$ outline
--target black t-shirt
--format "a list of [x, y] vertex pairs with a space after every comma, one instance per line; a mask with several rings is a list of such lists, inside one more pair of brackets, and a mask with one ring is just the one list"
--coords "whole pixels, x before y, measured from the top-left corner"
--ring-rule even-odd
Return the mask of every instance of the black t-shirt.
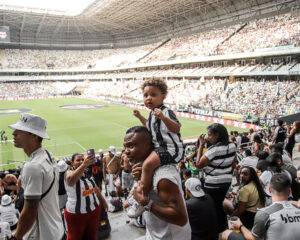
[[213, 200], [210, 195], [206, 194], [205, 196], [198, 198], [193, 197], [186, 201], [187, 208], [189, 220], [191, 226], [192, 232], [192, 240], [207, 240], [218, 239], [217, 222], [217, 215], [215, 207]]
[[277, 127], [275, 130], [276, 137], [275, 139], [275, 143], [284, 142], [284, 141], [286, 137], [286, 128], [284, 127]]

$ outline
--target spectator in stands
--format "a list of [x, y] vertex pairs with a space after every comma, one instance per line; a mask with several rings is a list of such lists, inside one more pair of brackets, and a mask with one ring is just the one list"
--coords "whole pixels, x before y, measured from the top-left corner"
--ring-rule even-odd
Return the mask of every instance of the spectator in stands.
[[290, 132], [288, 136], [288, 142], [286, 147], [285, 148], [290, 154], [291, 155], [293, 160], [293, 164], [297, 167], [300, 166], [300, 121], [295, 121], [293, 124], [292, 130]]
[[[206, 175], [204, 181], [204, 189], [206, 193], [211, 195], [214, 201], [217, 212], [218, 218], [218, 232], [223, 232], [227, 224], [226, 222], [225, 213], [222, 206], [226, 194], [231, 184], [232, 180], [232, 171], [236, 165], [235, 161], [236, 147], [234, 143], [229, 143], [229, 138], [227, 130], [222, 124], [214, 123], [208, 127], [208, 139], [205, 139], [204, 134], [200, 135], [199, 140], [200, 144], [199, 146], [196, 164], [197, 168], [202, 169]], [[204, 145], [208, 140], [211, 145], [204, 154], [203, 151]]]
[[189, 148], [186, 149], [187, 154], [186, 155], [185, 160], [187, 163], [187, 168], [190, 169], [191, 172], [193, 177], [198, 177], [201, 170], [196, 168], [196, 160], [199, 146], [199, 142], [198, 140], [196, 146], [194, 146], [194, 145]]
[[5, 239], [10, 239], [12, 237], [12, 233], [10, 229], [10, 226], [8, 222], [0, 222], [0, 239], [7, 240]]
[[260, 174], [266, 170], [267, 170], [268, 166], [268, 162], [266, 160], [269, 155], [269, 153], [265, 151], [259, 151], [257, 155], [258, 159], [258, 161], [256, 167], [258, 171], [258, 174]]
[[264, 171], [260, 177], [260, 179], [264, 187], [266, 196], [266, 204], [267, 206], [271, 204], [271, 197], [270, 184], [272, 176], [276, 173], [285, 173], [289, 178], [291, 182], [292, 180], [292, 178], [289, 172], [288, 171], [283, 169], [283, 166], [282, 155], [277, 153], [271, 153], [266, 160], [268, 163], [268, 167], [266, 171]]
[[232, 203], [229, 210], [231, 216], [238, 216], [247, 228], [252, 228], [254, 221], [254, 217], [258, 209], [265, 206], [265, 195], [263, 187], [262, 187], [256, 172], [254, 168], [247, 166], [241, 167], [240, 179], [241, 177], [241, 187], [238, 191], [237, 195], [232, 202], [227, 201], [227, 203]]
[[62, 212], [62, 211], [65, 207], [67, 200], [67, 193], [65, 187], [65, 174], [68, 168], [68, 165], [64, 162], [66, 161], [61, 160], [58, 162], [59, 174], [59, 186], [58, 190], [59, 204], [60, 211]]
[[[172, 110], [168, 108], [163, 104], [168, 92], [168, 87], [165, 81], [158, 79], [150, 80], [144, 82], [141, 87], [143, 92], [144, 105], [151, 110], [148, 119], [142, 116], [138, 110], [134, 110], [133, 115], [139, 119], [141, 123], [149, 129], [153, 138], [152, 141], [154, 145], [154, 150], [145, 161], [143, 165], [143, 169], [141, 179], [144, 194], [147, 195], [151, 187], [151, 183], [154, 171], [157, 167], [172, 164], [177, 164], [184, 158], [184, 149], [180, 134], [181, 124]], [[142, 214], [142, 207], [135, 203], [129, 206], [127, 215], [131, 217], [135, 217]]]
[[110, 146], [108, 151], [108, 155], [103, 156], [103, 175], [104, 183], [108, 186], [110, 195], [113, 196], [118, 195], [116, 196], [121, 197], [122, 189], [120, 180], [121, 166], [121, 159], [120, 155], [116, 153], [116, 149], [114, 146]]
[[186, 194], [185, 187], [185, 183], [188, 179], [192, 177], [192, 174], [190, 169], [183, 169], [182, 172], [182, 187], [183, 191], [185, 194], [185, 200], [189, 198], [190, 197]]
[[190, 198], [186, 201], [186, 205], [188, 213], [189, 221], [191, 226], [192, 232], [192, 240], [218, 240], [217, 225], [217, 215], [215, 207], [214, 202], [210, 195], [206, 194], [202, 189], [200, 179], [192, 177], [186, 180], [185, 187], [186, 195]]
[[259, 135], [257, 134], [255, 134], [253, 138], [253, 143], [254, 147], [253, 152], [254, 155], [257, 155], [258, 151], [262, 150], [260, 151], [264, 150], [264, 144]]
[[251, 231], [242, 224], [244, 223], [239, 220], [235, 221], [230, 221], [234, 229], [240, 231], [240, 233], [230, 230], [223, 232], [222, 237], [223, 240], [238, 240], [249, 239], [253, 240], [258, 239], [264, 239], [268, 240], [273, 239], [279, 239], [294, 240], [299, 238], [300, 232], [299, 223], [300, 215], [299, 208], [290, 203], [288, 200], [290, 193], [290, 179], [286, 174], [282, 173], [278, 173], [273, 175], [270, 184], [272, 199], [273, 204], [265, 208], [259, 209], [255, 217], [254, 225]]
[[44, 138], [49, 140], [49, 137], [46, 132], [47, 122], [46, 120], [33, 114], [23, 113], [17, 123], [9, 126], [13, 130], [14, 146], [18, 148], [22, 148], [29, 158], [23, 167], [21, 177], [21, 183], [24, 190], [24, 206], [20, 216], [17, 228], [15, 234], [15, 239], [22, 239], [26, 233], [26, 238], [39, 239], [43, 239], [46, 235], [48, 239], [61, 239], [63, 236], [63, 226], [58, 203], [58, 178], [59, 176], [56, 162], [50, 154], [42, 148], [42, 142]]
[[79, 239], [77, 240], [86, 239], [97, 240], [97, 236], [100, 214], [102, 204], [106, 212], [108, 210], [108, 206], [99, 189], [96, 185], [92, 177], [86, 174], [86, 168], [94, 163], [95, 158], [92, 154], [85, 157], [82, 154], [76, 153], [72, 155], [72, 169], [67, 170], [66, 175], [66, 189], [68, 197], [65, 212], [65, 216], [68, 232], [68, 239]]
[[[143, 215], [145, 217], [146, 227], [146, 239], [165, 239], [169, 238], [173, 240], [191, 239], [191, 230], [188, 222], [188, 218], [181, 187], [181, 180], [178, 172], [176, 166], [168, 164], [160, 167], [156, 169], [153, 178], [153, 185], [149, 194], [147, 197], [142, 193], [142, 189], [138, 185], [134, 192], [135, 198], [146, 210]], [[130, 162], [133, 166], [132, 173], [135, 179], [139, 179], [141, 174], [142, 164], [141, 164], [149, 155], [153, 151], [152, 136], [146, 127], [138, 126], [127, 130], [124, 140], [125, 153]]]
[[241, 141], [241, 145], [242, 149], [247, 148], [248, 144], [250, 143], [250, 139], [248, 137], [248, 133], [247, 132], [243, 132], [242, 134]]
[[2, 179], [1, 181], [3, 189], [3, 194], [12, 195], [16, 194], [17, 188], [17, 178], [14, 174], [10, 174], [7, 170], [5, 174], [5, 171], [3, 176], [2, 174]]
[[272, 143], [279, 143], [279, 142], [283, 143], [286, 137], [287, 129], [283, 126], [284, 122], [282, 120], [278, 119], [276, 125], [276, 127], [273, 133], [273, 138]]
[[283, 144], [281, 143], [276, 143], [278, 144], [273, 144], [269, 146], [270, 153], [277, 153], [282, 155], [282, 159], [284, 164], [287, 165], [292, 165], [292, 160], [289, 155], [287, 151], [283, 149]]
[[18, 217], [19, 213], [15, 206], [12, 202], [12, 200], [11, 196], [5, 195], [3, 195], [1, 199], [0, 212], [0, 222], [7, 222], [10, 224], [10, 228], [12, 231], [16, 229], [18, 221]]
[[131, 167], [128, 159], [127, 159], [126, 155], [123, 149], [121, 157], [122, 179], [122, 188], [125, 200], [126, 199], [127, 199], [129, 191], [132, 189], [134, 182], [134, 180], [131, 174]]

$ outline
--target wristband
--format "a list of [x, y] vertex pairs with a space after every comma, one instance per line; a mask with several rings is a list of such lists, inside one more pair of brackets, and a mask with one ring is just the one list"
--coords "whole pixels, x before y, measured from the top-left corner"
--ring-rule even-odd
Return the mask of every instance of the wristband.
[[240, 225], [239, 230], [241, 233], [241, 228], [245, 225]]

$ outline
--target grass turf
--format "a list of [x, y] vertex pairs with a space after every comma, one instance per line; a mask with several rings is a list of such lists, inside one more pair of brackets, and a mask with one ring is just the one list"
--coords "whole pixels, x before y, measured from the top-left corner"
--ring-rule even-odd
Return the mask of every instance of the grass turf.
[[[95, 102], [95, 101], [76, 98], [60, 98], [56, 99], [29, 100], [15, 101], [0, 101], [0, 109], [17, 108], [28, 108], [33, 110], [30, 113], [42, 116], [46, 119], [48, 123], [47, 132], [52, 140], [43, 140], [43, 146], [50, 151], [57, 157], [68, 156], [76, 152], [80, 152], [85, 153], [87, 148], [93, 148], [97, 151], [100, 147], [106, 151], [110, 145], [116, 146], [118, 150], [121, 150], [123, 145], [123, 138], [127, 129], [141, 123], [132, 114], [133, 109], [128, 108], [124, 106]], [[14, 168], [22, 165], [21, 163], [26, 161], [27, 157], [22, 150], [14, 147], [12, 143], [0, 143], [0, 170], [4, 170]], [[200, 133], [206, 133], [206, 127], [212, 123], [186, 118], [179, 118], [182, 124], [181, 133], [183, 139], [186, 138], [198, 137]], [[12, 130], [7, 126], [16, 122], [19, 118], [20, 114], [10, 114], [8, 115], [0, 115], [0, 130], [4, 130], [9, 140], [12, 140]], [[63, 105], [72, 105], [75, 104], [97, 104], [106, 105], [109, 107], [93, 109], [67, 110], [59, 107]], [[243, 131], [239, 128], [231, 127], [227, 126], [228, 131], [234, 130]], [[140, 111], [146, 118], [148, 115], [148, 111]]]

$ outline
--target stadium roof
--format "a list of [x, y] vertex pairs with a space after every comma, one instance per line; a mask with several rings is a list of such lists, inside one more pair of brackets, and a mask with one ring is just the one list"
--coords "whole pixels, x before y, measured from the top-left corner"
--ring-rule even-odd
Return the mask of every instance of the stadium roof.
[[179, 35], [183, 35], [216, 27], [268, 16], [289, 12], [299, 8], [299, 0], [186, 0], [96, 0], [86, 8], [78, 15], [70, 16], [61, 12], [60, 13], [47, 9], [24, 9], [23, 11], [12, 7], [0, 8], [0, 26], [8, 26], [10, 30], [10, 43], [0, 43], [0, 47], [37, 48], [89, 49], [126, 47], [162, 41]]

